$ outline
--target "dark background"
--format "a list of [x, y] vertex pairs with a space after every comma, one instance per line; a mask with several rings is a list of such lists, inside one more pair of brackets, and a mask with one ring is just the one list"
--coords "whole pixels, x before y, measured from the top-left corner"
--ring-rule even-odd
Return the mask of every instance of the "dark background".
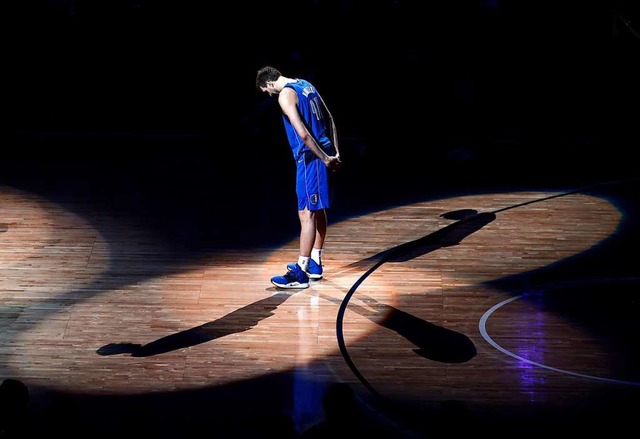
[[[0, 181], [59, 196], [105, 198], [116, 207], [168, 220], [161, 226], [182, 228], [190, 210], [192, 230], [201, 229], [227, 208], [262, 208], [293, 200], [293, 165], [276, 101], [255, 88], [255, 70], [266, 64], [277, 66], [286, 76], [310, 79], [322, 93], [337, 122], [345, 166], [337, 177], [334, 206], [337, 216], [409, 199], [498, 187], [549, 186], [572, 187], [635, 174], [635, 148], [638, 144], [640, 50], [638, 2], [629, 0], [601, 1], [465, 0], [433, 3], [401, 0], [310, 0], [207, 2], [188, 0], [32, 0], [12, 3], [6, 16], [10, 26], [5, 82], [8, 95]], [[297, 218], [288, 216], [264, 221], [259, 229], [290, 231]], [[192, 240], [204, 240], [201, 230]]]

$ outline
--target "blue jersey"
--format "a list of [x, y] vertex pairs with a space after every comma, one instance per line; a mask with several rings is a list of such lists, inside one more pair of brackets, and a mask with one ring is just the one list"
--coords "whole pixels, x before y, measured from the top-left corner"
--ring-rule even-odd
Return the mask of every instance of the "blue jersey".
[[[300, 79], [295, 80], [297, 81], [286, 84], [285, 87], [291, 88], [298, 94], [298, 109], [304, 123], [309, 131], [321, 148], [330, 153], [331, 140], [328, 134], [329, 130], [329, 123], [326, 112], [319, 95], [314, 86], [306, 80]], [[298, 134], [287, 116], [283, 114], [284, 123], [288, 139], [295, 159], [299, 157], [306, 151], [310, 151]]]

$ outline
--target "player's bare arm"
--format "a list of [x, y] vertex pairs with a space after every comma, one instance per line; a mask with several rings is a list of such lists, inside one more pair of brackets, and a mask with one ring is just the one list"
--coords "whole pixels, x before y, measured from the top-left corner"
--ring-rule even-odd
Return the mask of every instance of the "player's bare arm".
[[328, 155], [319, 147], [314, 138], [309, 132], [303, 122], [298, 111], [297, 95], [295, 91], [285, 87], [278, 95], [278, 102], [283, 112], [289, 119], [291, 124], [307, 147], [329, 167], [333, 167], [333, 163], [335, 158]]

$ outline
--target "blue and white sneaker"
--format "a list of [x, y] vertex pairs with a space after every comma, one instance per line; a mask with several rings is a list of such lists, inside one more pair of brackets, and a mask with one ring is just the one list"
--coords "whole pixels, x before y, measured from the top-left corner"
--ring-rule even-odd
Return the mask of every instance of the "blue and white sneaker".
[[289, 265], [293, 265], [291, 270], [288, 270], [286, 274], [282, 276], [276, 276], [271, 279], [272, 284], [280, 288], [289, 289], [303, 289], [309, 287], [309, 276], [301, 268], [297, 263]]
[[[315, 280], [323, 278], [323, 270], [322, 266], [317, 263], [312, 259], [310, 259], [307, 267], [306, 272], [309, 278]], [[294, 266], [299, 265], [296, 263], [292, 263], [287, 265], [287, 270], [290, 271], [294, 269]]]

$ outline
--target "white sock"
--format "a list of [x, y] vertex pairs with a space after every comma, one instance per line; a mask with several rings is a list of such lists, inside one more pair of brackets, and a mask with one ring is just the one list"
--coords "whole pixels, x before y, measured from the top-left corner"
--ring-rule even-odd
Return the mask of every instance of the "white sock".
[[322, 254], [322, 248], [313, 248], [311, 254], [311, 259], [313, 259], [318, 265], [322, 266], [322, 258], [321, 260]]
[[298, 260], [298, 264], [304, 272], [306, 270], [308, 266], [308, 262], [310, 258], [308, 257], [303, 256], [299, 256]]

